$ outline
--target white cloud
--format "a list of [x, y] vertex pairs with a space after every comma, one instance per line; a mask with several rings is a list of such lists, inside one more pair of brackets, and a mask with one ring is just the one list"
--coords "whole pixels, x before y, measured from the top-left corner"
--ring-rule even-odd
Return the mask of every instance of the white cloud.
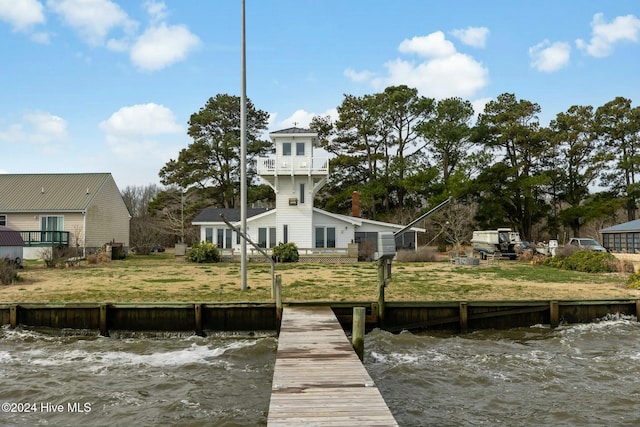
[[369, 80], [374, 77], [374, 73], [367, 71], [356, 72], [356, 71], [350, 68], [349, 68], [344, 71], [344, 75], [354, 82], [364, 82]]
[[400, 58], [385, 63], [386, 75], [382, 76], [376, 76], [368, 71], [358, 72], [350, 69], [345, 71], [345, 75], [355, 81], [361, 81], [366, 77], [371, 85], [377, 90], [381, 90], [390, 85], [399, 85], [404, 84], [417, 89], [421, 95], [439, 99], [456, 96], [469, 98], [487, 85], [489, 80], [489, 72], [481, 63], [470, 56], [457, 51], [453, 43], [445, 38], [441, 31], [437, 31], [426, 36], [403, 40], [398, 48], [401, 53], [416, 54], [425, 58], [420, 61], [411, 61]]
[[45, 22], [45, 18], [42, 4], [36, 0], [0, 0], [0, 20], [8, 22], [12, 27], [14, 31], [23, 31], [29, 29], [32, 25], [40, 24]]
[[452, 31], [453, 36], [457, 38], [465, 44], [473, 47], [480, 48], [484, 48], [486, 45], [486, 40], [489, 34], [489, 29], [485, 27], [469, 27], [465, 29], [457, 29]]
[[167, 13], [166, 6], [163, 2], [157, 2], [152, 0], [148, 0], [143, 4], [146, 9], [153, 22], [159, 22], [163, 20], [167, 17]]
[[[333, 121], [337, 120], [338, 116], [337, 108], [332, 108], [320, 113], [308, 112], [302, 109], [296, 110], [292, 115], [277, 123], [275, 130], [293, 127], [304, 128], [308, 128], [314, 116], [330, 116]], [[279, 115], [276, 113], [271, 113], [270, 118], [273, 117], [273, 120], [270, 120], [270, 126], [268, 127], [272, 128], [272, 125], [276, 124], [275, 118]]]
[[36, 32], [32, 34], [31, 35], [31, 39], [36, 42], [42, 44], [49, 44], [50, 42], [50, 36], [48, 33], [42, 32]]
[[129, 18], [127, 14], [115, 3], [109, 0], [48, 0], [47, 5], [52, 11], [60, 16], [64, 22], [75, 30], [84, 40], [88, 44], [92, 46], [98, 46], [103, 44], [104, 40], [111, 31], [118, 28], [122, 28], [127, 33], [131, 33], [137, 28], [137, 23]]
[[58, 143], [67, 139], [67, 122], [62, 118], [47, 112], [30, 112], [23, 114], [19, 122], [9, 125], [6, 130], [0, 129], [0, 141], [12, 143], [30, 143], [41, 144]]
[[179, 61], [183, 60], [190, 51], [200, 45], [200, 39], [192, 33], [184, 26], [167, 26], [164, 22], [158, 26], [148, 28], [136, 41], [131, 50], [130, 55], [132, 62], [139, 68], [143, 70], [150, 71], [158, 70]]
[[146, 104], [140, 104], [121, 108], [110, 116], [106, 121], [101, 122], [99, 126], [109, 135], [129, 135], [133, 136], [171, 134], [179, 133], [185, 131], [182, 127], [176, 123], [175, 117], [172, 111], [162, 105], [151, 103]]
[[536, 69], [543, 72], [553, 72], [563, 68], [569, 63], [571, 48], [569, 44], [565, 42], [554, 42], [552, 45], [547, 39], [541, 43], [529, 48], [529, 55], [531, 58], [531, 66]]
[[456, 53], [456, 49], [452, 42], [448, 40], [446, 40], [444, 35], [441, 31], [437, 31], [426, 36], [416, 36], [409, 40], [406, 39], [400, 43], [399, 50], [402, 53], [413, 53], [427, 57], [447, 57]]
[[637, 42], [640, 31], [640, 20], [633, 15], [619, 16], [615, 18], [612, 22], [607, 23], [602, 13], [598, 13], [594, 15], [591, 23], [592, 29], [592, 36], [590, 42], [588, 43], [581, 39], [576, 39], [576, 45], [590, 56], [599, 57], [605, 57], [609, 55], [613, 52], [614, 44], [621, 41], [626, 41]]

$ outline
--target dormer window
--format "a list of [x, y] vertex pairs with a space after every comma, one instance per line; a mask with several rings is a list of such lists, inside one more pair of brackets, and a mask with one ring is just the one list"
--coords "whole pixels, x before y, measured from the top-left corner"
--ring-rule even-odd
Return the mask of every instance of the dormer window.
[[299, 156], [304, 156], [305, 154], [305, 143], [303, 142], [297, 142], [296, 145], [296, 155]]
[[290, 156], [291, 154], [292, 147], [290, 142], [284, 142], [282, 145], [282, 155], [285, 156]]

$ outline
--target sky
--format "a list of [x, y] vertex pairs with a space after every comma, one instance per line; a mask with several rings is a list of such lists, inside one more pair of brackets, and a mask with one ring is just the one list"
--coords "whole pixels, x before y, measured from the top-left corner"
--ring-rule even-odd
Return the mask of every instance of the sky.
[[[246, 0], [246, 94], [258, 109], [270, 113], [269, 132], [295, 126], [306, 127], [314, 115], [336, 116], [345, 94], [359, 96], [381, 92], [388, 86], [402, 84], [417, 88], [420, 95], [437, 99], [457, 96], [472, 102], [478, 114], [487, 102], [506, 92], [541, 106], [540, 122], [543, 126], [573, 105], [601, 106], [619, 95], [640, 103], [640, 0], [539, 0], [535, 2], [410, 0]], [[219, 94], [241, 95], [241, 0], [0, 0], [0, 173], [65, 173], [110, 172], [120, 189], [160, 183], [158, 171], [192, 142], [186, 133], [189, 117], [203, 108], [208, 99]]]

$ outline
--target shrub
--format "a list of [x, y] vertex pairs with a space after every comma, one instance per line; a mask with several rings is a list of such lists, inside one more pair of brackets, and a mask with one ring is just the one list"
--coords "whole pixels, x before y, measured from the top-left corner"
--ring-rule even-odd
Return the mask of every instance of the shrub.
[[543, 264], [557, 268], [568, 270], [592, 273], [602, 273], [619, 271], [620, 265], [618, 261], [612, 254], [605, 252], [596, 252], [580, 250], [566, 257], [559, 256], [547, 258]]
[[272, 253], [277, 262], [297, 262], [299, 259], [299, 255], [297, 247], [295, 243], [291, 242], [287, 243], [280, 243], [272, 249]]
[[627, 287], [627, 288], [634, 289], [640, 289], [640, 272], [630, 275], [626, 283]]
[[436, 260], [436, 254], [434, 250], [430, 247], [422, 246], [415, 250], [398, 250], [396, 258], [397, 262], [432, 262]]
[[6, 259], [4, 260], [0, 259], [0, 284], [7, 285], [13, 284], [14, 282], [18, 280], [18, 276], [17, 272], [18, 266], [13, 261]]
[[194, 244], [189, 250], [186, 255], [187, 260], [198, 263], [206, 263], [219, 262], [221, 258], [220, 252], [216, 245], [212, 243], [208, 242], [200, 242]]

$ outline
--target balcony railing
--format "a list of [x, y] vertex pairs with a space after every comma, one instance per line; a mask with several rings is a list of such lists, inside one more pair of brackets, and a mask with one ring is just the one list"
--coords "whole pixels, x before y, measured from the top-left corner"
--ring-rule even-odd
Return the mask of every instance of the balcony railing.
[[69, 240], [70, 232], [62, 231], [19, 231], [25, 243], [25, 246], [69, 246]]
[[321, 175], [327, 175], [329, 170], [329, 158], [309, 157], [287, 156], [283, 157], [258, 158], [257, 163], [257, 170], [260, 175], [278, 175], [285, 174], [298, 175], [302, 174]]

